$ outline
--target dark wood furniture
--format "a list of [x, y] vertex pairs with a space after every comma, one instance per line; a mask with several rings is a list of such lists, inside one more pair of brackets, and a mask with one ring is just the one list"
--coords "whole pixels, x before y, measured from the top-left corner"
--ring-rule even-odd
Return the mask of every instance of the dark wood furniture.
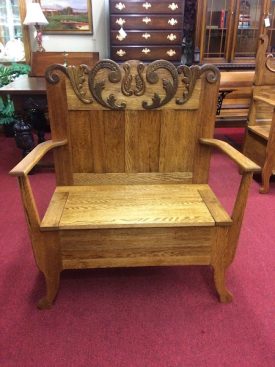
[[46, 83], [44, 77], [40, 77], [30, 78], [30, 77], [26, 75], [22, 75], [9, 84], [0, 88], [0, 95], [5, 96], [6, 94], [10, 94], [11, 96], [40, 94], [45, 95], [46, 93]]
[[16, 112], [24, 116], [25, 120], [31, 124], [37, 133], [39, 142], [44, 141], [45, 130], [49, 129], [44, 113], [47, 112], [46, 85], [44, 77], [46, 68], [51, 64], [58, 63], [68, 65], [77, 65], [84, 64], [90, 67], [94, 65], [99, 59], [99, 52], [33, 52], [31, 55], [31, 71], [29, 77], [25, 75], [16, 79], [10, 84], [0, 88], [0, 95], [5, 96], [8, 94], [11, 96], [14, 103]]
[[[94, 68], [54, 66], [47, 71], [47, 92], [52, 134], [52, 140], [39, 145], [9, 173], [18, 177], [30, 235], [37, 266], [44, 274], [47, 288], [46, 295], [37, 305], [41, 308], [47, 308], [51, 306], [59, 287], [60, 272], [64, 269], [110, 267], [185, 265], [207, 265], [213, 267], [216, 288], [221, 302], [230, 302], [232, 297], [225, 284], [225, 271], [232, 262], [235, 254], [250, 183], [254, 172], [261, 170], [258, 166], [226, 143], [213, 138], [217, 97], [219, 85], [219, 71], [214, 66], [176, 67], [168, 61], [157, 61], [146, 66], [134, 60], [121, 66], [110, 60], [101, 60]], [[212, 147], [219, 148], [241, 167], [243, 175], [232, 214], [227, 214], [208, 184], [209, 167]], [[44, 217], [40, 219], [28, 177], [29, 172], [50, 148], [54, 151], [57, 186]]]
[[8, 94], [10, 95], [14, 103], [15, 111], [20, 114], [23, 114], [25, 107], [26, 99], [27, 101], [30, 97], [35, 103], [41, 104], [41, 108], [46, 109], [47, 105], [46, 96], [46, 83], [44, 77], [39, 77], [31, 78], [26, 75], [22, 75], [9, 84], [0, 88], [0, 95], [4, 97]]
[[[31, 56], [31, 68], [30, 77], [43, 77], [44, 79], [46, 68], [53, 64], [61, 64], [66, 66], [71, 65], [79, 65], [84, 64], [91, 67], [99, 60], [99, 52], [33, 52]], [[38, 104], [32, 97], [27, 103], [27, 108], [29, 112], [30, 117], [32, 126], [38, 131], [38, 141], [42, 142], [44, 138], [44, 132], [47, 128], [47, 123], [44, 112], [47, 111], [47, 101], [44, 97]]]
[[47, 111], [46, 88], [46, 83], [43, 77], [31, 78], [26, 75], [24, 75], [17, 78], [12, 82], [4, 87], [0, 88], [0, 96], [5, 98], [9, 94], [15, 106], [17, 124], [14, 124], [16, 145], [22, 152], [22, 156], [25, 156], [27, 152], [33, 148], [35, 144], [32, 131], [35, 131], [38, 138], [38, 142], [43, 142], [45, 139], [45, 133], [47, 129], [47, 121], [44, 113]]
[[215, 0], [198, 0], [197, 7], [196, 42], [200, 49], [201, 63], [210, 62], [226, 68], [254, 67], [259, 35], [264, 32], [268, 32], [268, 28], [265, 28], [265, 23], [264, 18], [269, 17], [271, 24], [274, 17], [275, 16], [268, 11], [274, 8], [274, 3], [269, 0], [229, 0], [225, 1]]
[[252, 159], [262, 167], [262, 185], [260, 189], [261, 193], [269, 193], [269, 183], [271, 175], [275, 173], [275, 88], [275, 62], [272, 54], [266, 55], [266, 51], [268, 47], [268, 36], [266, 35], [261, 37], [261, 46], [260, 46], [257, 54], [255, 76], [253, 86], [253, 93], [251, 101], [251, 106], [248, 119], [248, 124], [244, 143], [243, 152], [244, 154]]
[[35, 77], [44, 77], [45, 71], [50, 64], [54, 64], [77, 65], [84, 64], [91, 67], [99, 60], [99, 52], [33, 52], [31, 56], [31, 69], [30, 76]]
[[118, 61], [123, 61], [131, 59], [136, 59], [144, 61], [151, 61], [159, 59], [165, 59], [171, 61], [180, 63], [182, 54], [183, 26], [184, 4], [184, 0], [152, 0], [148, 1], [142, 0], [110, 0], [110, 25], [111, 59]]

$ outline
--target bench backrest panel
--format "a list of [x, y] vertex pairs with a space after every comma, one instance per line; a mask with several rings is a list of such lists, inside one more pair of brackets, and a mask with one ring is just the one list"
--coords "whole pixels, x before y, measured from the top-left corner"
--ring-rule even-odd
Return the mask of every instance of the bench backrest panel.
[[[199, 145], [199, 137], [212, 137], [214, 127], [217, 95], [219, 83], [219, 72], [215, 67], [209, 66], [177, 69], [167, 61], [159, 61], [145, 66], [136, 62], [130, 62], [121, 67], [110, 61], [101, 61], [91, 70], [70, 69], [59, 66], [52, 67], [47, 73], [49, 109], [53, 139], [68, 138], [68, 147], [60, 150], [56, 159], [57, 171], [63, 171], [65, 161], [67, 174], [57, 172], [58, 184], [84, 184], [107, 180], [107, 184], [113, 182], [107, 174], [113, 174], [114, 181], [124, 182], [135, 181], [132, 174], [141, 174], [145, 181], [161, 181], [170, 179], [183, 182], [199, 182], [207, 180], [209, 163], [209, 152]], [[56, 68], [66, 74], [57, 84], [52, 72]]]
[[189, 111], [130, 111], [122, 112], [102, 111], [82, 111], [80, 115], [78, 111], [69, 111], [69, 120], [70, 141], [72, 149], [73, 172], [115, 173], [122, 172], [173, 172], [192, 171], [195, 142], [192, 137], [196, 134], [196, 125], [192, 119], [193, 113]]

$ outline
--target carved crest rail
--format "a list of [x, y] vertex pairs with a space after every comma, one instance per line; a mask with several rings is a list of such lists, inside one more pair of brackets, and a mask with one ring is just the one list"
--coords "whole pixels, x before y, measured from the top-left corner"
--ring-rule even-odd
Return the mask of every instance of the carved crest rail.
[[[96, 102], [104, 108], [113, 110], [136, 109], [144, 109], [146, 110], [157, 109], [169, 104], [169, 109], [173, 103], [175, 109], [183, 109], [182, 105], [186, 104], [186, 109], [194, 109], [198, 108], [200, 87], [196, 89], [196, 85], [204, 75], [208, 83], [216, 83], [219, 79], [219, 71], [214, 65], [205, 65], [200, 67], [196, 65], [189, 67], [183, 65], [176, 67], [171, 63], [165, 60], [158, 60], [146, 65], [137, 61], [132, 61], [126, 62], [121, 66], [111, 60], [101, 60], [91, 69], [85, 65], [67, 67], [57, 64], [51, 65], [46, 72], [46, 79], [51, 84], [58, 83], [60, 79], [58, 71], [64, 73], [67, 77], [71, 85], [74, 92], [74, 96], [70, 94], [69, 98], [75, 99], [75, 97], [84, 104], [88, 105]], [[193, 102], [188, 105], [191, 96], [197, 93], [197, 98], [193, 98]], [[107, 84], [111, 84], [111, 87], [106, 88]], [[107, 89], [112, 92], [105, 93]], [[86, 109], [82, 105], [81, 109]]]

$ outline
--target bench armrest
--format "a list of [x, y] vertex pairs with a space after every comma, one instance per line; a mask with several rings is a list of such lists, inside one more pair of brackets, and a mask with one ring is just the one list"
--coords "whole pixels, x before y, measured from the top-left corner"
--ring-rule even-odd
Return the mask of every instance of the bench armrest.
[[259, 166], [251, 160], [238, 151], [233, 147], [227, 143], [223, 141], [217, 139], [213, 139], [201, 138], [199, 139], [201, 144], [210, 146], [215, 147], [221, 150], [222, 151], [230, 158], [236, 163], [238, 164], [241, 169], [245, 172], [259, 172], [261, 171], [261, 167]]
[[253, 98], [255, 101], [259, 101], [267, 104], [273, 107], [275, 107], [275, 99], [273, 98], [262, 96], [253, 96]]
[[67, 139], [60, 141], [54, 141], [50, 140], [39, 144], [9, 172], [10, 175], [15, 176], [26, 176], [31, 170], [41, 159], [48, 151], [56, 147], [62, 146], [67, 144]]

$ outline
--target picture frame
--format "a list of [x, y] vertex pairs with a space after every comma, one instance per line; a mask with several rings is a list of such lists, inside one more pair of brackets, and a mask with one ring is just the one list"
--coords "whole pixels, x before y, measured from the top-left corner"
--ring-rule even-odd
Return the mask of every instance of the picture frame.
[[92, 0], [68, 0], [64, 1], [52, 0], [40, 0], [40, 4], [43, 12], [49, 23], [49, 24], [43, 27], [43, 34], [93, 34], [92, 11]]

